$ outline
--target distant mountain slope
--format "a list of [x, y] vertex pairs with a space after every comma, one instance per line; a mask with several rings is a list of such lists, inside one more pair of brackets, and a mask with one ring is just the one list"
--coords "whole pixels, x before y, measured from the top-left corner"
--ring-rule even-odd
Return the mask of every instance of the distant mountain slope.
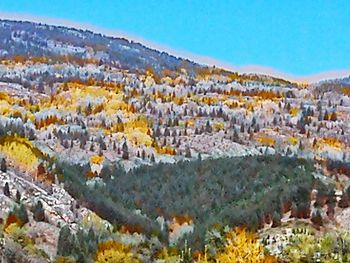
[[349, 86], [350, 86], [350, 76], [343, 78], [332, 79], [320, 82], [323, 84], [324, 83], [329, 83], [329, 84], [331, 83], [340, 85]]
[[111, 37], [85, 30], [44, 24], [25, 21], [16, 21], [0, 19], [0, 59], [40, 58], [49, 57], [51, 62], [77, 62], [82, 64], [87, 61], [102, 64], [115, 66], [133, 72], [144, 72], [148, 69], [160, 75], [164, 74], [165, 70], [173, 76], [177, 76], [181, 69], [186, 69], [187, 73], [191, 76], [214, 74], [229, 76], [234, 80], [241, 82], [257, 83], [261, 83], [265, 85], [290, 86], [296, 86], [296, 84], [284, 79], [274, 77], [260, 74], [239, 74], [226, 70], [210, 66], [202, 65], [187, 59], [176, 57], [167, 53], [148, 48], [141, 44], [123, 38]]
[[54, 26], [35, 23], [5, 20], [0, 20], [0, 34], [1, 38], [0, 45], [0, 58], [9, 58], [20, 55], [25, 56], [72, 56], [85, 59], [95, 59], [105, 64], [111, 64], [118, 65], [122, 68], [132, 71], [144, 70], [148, 67], [152, 67], [157, 72], [167, 69], [174, 71], [180, 68], [186, 68], [192, 73], [197, 69], [201, 68], [202, 66], [189, 60], [175, 57], [164, 52], [160, 52], [146, 47], [141, 44], [121, 38], [109, 37], [86, 30], [81, 30], [59, 26]]
[[332, 91], [337, 92], [343, 94], [350, 94], [350, 76], [343, 78], [331, 79], [323, 81], [321, 81], [315, 84], [316, 89], [315, 89], [318, 93], [322, 93]]

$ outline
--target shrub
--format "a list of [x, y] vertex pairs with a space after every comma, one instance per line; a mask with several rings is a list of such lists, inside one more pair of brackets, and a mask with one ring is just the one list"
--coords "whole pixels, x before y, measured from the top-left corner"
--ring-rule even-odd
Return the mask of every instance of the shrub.
[[257, 238], [254, 234], [249, 232], [242, 228], [236, 228], [227, 234], [226, 240], [226, 244], [223, 251], [217, 255], [216, 259], [218, 263], [224, 263], [228, 262], [237, 263], [248, 263], [271, 262], [277, 262], [276, 258], [269, 256], [264, 255], [264, 247], [258, 242]]
[[113, 240], [109, 240], [99, 244], [95, 262], [98, 263], [107, 263], [105, 262], [114, 263], [135, 263], [140, 262], [138, 258], [130, 252], [130, 247], [124, 245], [124, 244], [117, 242]]

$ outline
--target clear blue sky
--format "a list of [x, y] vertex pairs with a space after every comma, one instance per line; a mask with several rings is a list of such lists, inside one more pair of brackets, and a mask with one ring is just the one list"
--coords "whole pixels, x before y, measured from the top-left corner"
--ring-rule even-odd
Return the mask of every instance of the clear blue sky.
[[13, 12], [75, 21], [113, 30], [123, 31], [177, 50], [187, 51], [195, 54], [207, 56], [238, 66], [251, 65], [261, 65], [274, 68], [283, 72], [296, 75], [307, 75], [331, 70], [350, 69], [350, 1], [330, 0], [319, 1], [293, 0], [289, 1], [283, 0], [252, 1], [216, 0], [209, 1], [203, 0], [165, 0], [161, 1], [145, 0], [116, 0], [112, 1], [94, 0], [76, 1], [68, 0], [0, 0], [0, 12]]

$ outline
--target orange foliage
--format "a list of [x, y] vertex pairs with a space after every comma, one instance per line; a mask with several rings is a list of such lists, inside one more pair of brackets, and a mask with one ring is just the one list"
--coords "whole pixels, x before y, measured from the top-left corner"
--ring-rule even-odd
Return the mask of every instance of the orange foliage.
[[125, 128], [124, 124], [122, 123], [118, 123], [114, 125], [111, 129], [112, 132], [124, 132]]
[[202, 102], [210, 106], [211, 105], [213, 105], [217, 103], [217, 99], [216, 97], [212, 97], [206, 96], [204, 97], [203, 97], [199, 100]]
[[226, 101], [223, 103], [231, 109], [237, 108], [239, 107], [239, 103], [236, 101]]
[[96, 114], [104, 110], [104, 104], [98, 104], [100, 105], [96, 105], [93, 110], [93, 114]]
[[317, 147], [322, 147], [323, 144], [339, 149], [342, 149], [343, 148], [343, 144], [339, 139], [335, 138], [328, 137], [330, 138], [323, 138], [323, 139], [318, 141], [317, 143]]
[[120, 230], [120, 232], [125, 233], [132, 233], [130, 234], [136, 233], [140, 234], [144, 233], [144, 228], [140, 225], [123, 225]]
[[97, 172], [95, 172], [95, 173], [90, 170], [86, 172], [85, 176], [88, 178], [92, 178], [97, 177]]
[[16, 225], [21, 226], [24, 224], [21, 221], [15, 214], [11, 213], [10, 213], [6, 220], [4, 227], [4, 230], [6, 230], [6, 228], [12, 224], [18, 224]]
[[62, 56], [56, 55], [58, 56], [49, 56], [51, 57], [42, 56], [38, 57], [34, 56], [35, 57], [29, 56], [15, 55], [10, 59], [16, 63], [22, 63], [20, 64], [29, 63], [41, 63], [45, 64], [62, 63], [67, 63], [78, 64], [79, 66], [83, 66], [87, 64], [93, 64], [98, 65], [99, 61], [95, 59], [91, 59], [81, 58], [77, 56], [68, 55]]
[[168, 146], [164, 146], [166, 147], [156, 147], [156, 149], [157, 153], [161, 154], [176, 155], [176, 150]]
[[277, 98], [281, 98], [281, 95], [277, 93], [272, 91], [260, 90], [244, 90], [244, 91], [232, 89], [229, 91], [224, 93], [227, 95], [234, 96], [240, 97], [239, 96], [258, 97], [265, 100], [269, 99], [272, 100]]
[[185, 98], [183, 97], [175, 97], [173, 100], [175, 104], [180, 105], [182, 105], [184, 102]]
[[350, 87], [343, 87], [342, 90], [342, 92], [346, 95], [350, 96]]
[[13, 61], [16, 63], [24, 63], [26, 60], [27, 59], [23, 56], [19, 55], [15, 55], [13, 58]]
[[64, 123], [65, 122], [61, 119], [60, 119], [56, 116], [50, 116], [46, 118], [47, 119], [36, 121], [35, 124], [37, 129], [42, 129], [40, 128], [46, 127], [52, 124], [58, 124], [63, 125]]
[[255, 139], [263, 145], [270, 146], [274, 146], [276, 142], [275, 139], [272, 138], [265, 135], [261, 135], [259, 136]]
[[185, 223], [192, 224], [193, 222], [191, 216], [190, 216], [186, 214], [187, 215], [179, 216], [174, 216], [174, 218], [175, 222], [176, 222], [181, 225]]

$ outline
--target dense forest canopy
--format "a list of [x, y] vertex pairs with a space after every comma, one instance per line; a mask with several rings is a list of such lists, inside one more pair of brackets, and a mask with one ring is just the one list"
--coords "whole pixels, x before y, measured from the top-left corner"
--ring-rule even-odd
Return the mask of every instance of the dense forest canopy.
[[[161, 233], [154, 220], [161, 215], [166, 219], [181, 218], [192, 221], [195, 227], [193, 237], [202, 237], [209, 228], [215, 226], [236, 226], [243, 225], [256, 230], [266, 219], [282, 215], [284, 211], [289, 209], [293, 206], [297, 207], [299, 217], [309, 217], [310, 193], [316, 182], [312, 175], [314, 169], [312, 161], [275, 155], [253, 156], [185, 161], [174, 164], [168, 164], [160, 163], [153, 166], [144, 166], [136, 168], [127, 172], [119, 167], [105, 167], [102, 174], [104, 183], [97, 183], [92, 187], [87, 185], [83, 175], [88, 168], [61, 166], [68, 191], [84, 202], [104, 218], [117, 225], [130, 225], [132, 229], [149, 233]], [[140, 209], [143, 215], [135, 216], [132, 210]]]

